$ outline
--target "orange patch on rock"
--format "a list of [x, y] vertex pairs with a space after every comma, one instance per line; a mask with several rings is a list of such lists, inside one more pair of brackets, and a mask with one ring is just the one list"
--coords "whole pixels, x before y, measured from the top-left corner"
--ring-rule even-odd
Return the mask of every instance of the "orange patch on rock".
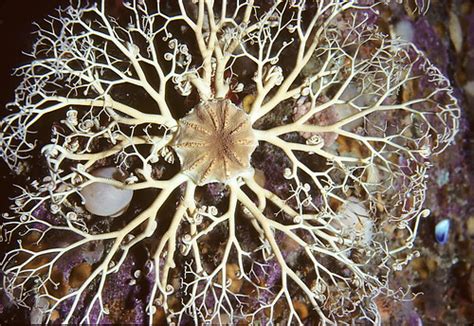
[[81, 286], [84, 282], [91, 274], [92, 270], [92, 266], [88, 263], [81, 263], [73, 268], [69, 277], [69, 284], [71, 288], [77, 288]]

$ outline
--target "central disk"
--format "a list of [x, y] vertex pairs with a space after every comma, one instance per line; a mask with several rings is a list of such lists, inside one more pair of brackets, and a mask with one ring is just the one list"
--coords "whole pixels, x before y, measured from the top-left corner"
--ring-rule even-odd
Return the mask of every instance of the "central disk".
[[249, 117], [245, 112], [230, 101], [222, 100], [212, 100], [200, 103], [183, 118], [178, 121], [178, 129], [171, 145], [179, 157], [183, 173], [187, 174], [198, 186], [213, 182], [225, 182], [247, 173], [251, 171], [250, 158], [258, 143], [254, 134]]

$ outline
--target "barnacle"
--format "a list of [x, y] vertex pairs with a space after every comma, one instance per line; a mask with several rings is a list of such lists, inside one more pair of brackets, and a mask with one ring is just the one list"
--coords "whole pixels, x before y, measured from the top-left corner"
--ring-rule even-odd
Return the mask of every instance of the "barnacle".
[[[375, 13], [375, 4], [357, 0], [279, 1], [228, 0], [168, 1], [136, 0], [122, 3], [116, 18], [110, 16], [111, 0], [88, 6], [71, 6], [59, 11], [39, 31], [30, 62], [16, 70], [23, 79], [9, 108], [13, 111], [0, 122], [0, 155], [12, 169], [21, 172], [22, 162], [41, 158], [47, 166], [46, 176], [23, 187], [4, 219], [5, 240], [13, 246], [1, 259], [5, 290], [23, 307], [39, 301], [34, 321], [59, 319], [63, 323], [120, 323], [124, 312], [136, 314], [112, 295], [124, 291], [141, 314], [138, 323], [168, 321], [182, 324], [221, 323], [353, 323], [363, 320], [377, 324], [380, 316], [373, 298], [392, 293], [387, 285], [391, 271], [400, 269], [417, 253], [411, 251], [420, 219], [430, 213], [423, 207], [429, 158], [451, 144], [458, 129], [459, 109], [448, 81], [414, 45], [386, 37], [367, 18]], [[107, 185], [134, 194], [129, 207], [120, 208], [120, 217], [101, 218], [84, 206], [84, 191], [95, 184]], [[113, 179], [94, 174], [105, 167], [121, 170], [124, 178]], [[88, 266], [85, 276], [68, 283], [76, 266]]]

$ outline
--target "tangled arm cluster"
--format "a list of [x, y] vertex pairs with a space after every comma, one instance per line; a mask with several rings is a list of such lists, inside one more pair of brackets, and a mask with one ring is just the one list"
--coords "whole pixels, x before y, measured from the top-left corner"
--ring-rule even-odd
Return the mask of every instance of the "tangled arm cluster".
[[[39, 29], [30, 62], [16, 71], [23, 79], [10, 106], [12, 113], [2, 120], [0, 154], [12, 169], [21, 172], [27, 162], [42, 157], [49, 173], [21, 189], [4, 221], [3, 236], [12, 248], [3, 255], [4, 288], [19, 304], [35, 307], [47, 321], [96, 323], [114, 316], [107, 291], [115, 285], [109, 280], [125, 266], [130, 256], [140, 253], [147, 276], [144, 316], [149, 323], [157, 322], [160, 315], [176, 323], [318, 322], [323, 324], [360, 318], [378, 324], [378, 311], [373, 299], [379, 295], [397, 295], [386, 286], [390, 271], [399, 269], [417, 253], [411, 251], [420, 218], [428, 214], [422, 209], [429, 156], [444, 149], [453, 139], [458, 127], [459, 110], [447, 80], [413, 45], [389, 38], [372, 25], [377, 5], [368, 1], [332, 0], [305, 1], [235, 0], [157, 1], [137, 0], [124, 3], [112, 18], [106, 1], [86, 7], [72, 6], [60, 11]], [[88, 189], [102, 199], [101, 191], [120, 191], [134, 194], [97, 203]], [[104, 213], [93, 210], [93, 206], [121, 206]], [[112, 167], [113, 177], [99, 173]]]

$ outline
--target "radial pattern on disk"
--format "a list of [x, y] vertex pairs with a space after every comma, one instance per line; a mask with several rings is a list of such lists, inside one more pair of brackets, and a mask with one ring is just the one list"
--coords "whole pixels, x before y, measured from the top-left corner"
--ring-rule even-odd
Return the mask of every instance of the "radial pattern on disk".
[[241, 175], [245, 174], [251, 169], [250, 162], [250, 156], [257, 144], [248, 115], [229, 100], [213, 100], [200, 103], [183, 118], [179, 120], [177, 133], [173, 142], [173, 146], [180, 160], [183, 170], [196, 184], [201, 185], [213, 182], [224, 182]]

